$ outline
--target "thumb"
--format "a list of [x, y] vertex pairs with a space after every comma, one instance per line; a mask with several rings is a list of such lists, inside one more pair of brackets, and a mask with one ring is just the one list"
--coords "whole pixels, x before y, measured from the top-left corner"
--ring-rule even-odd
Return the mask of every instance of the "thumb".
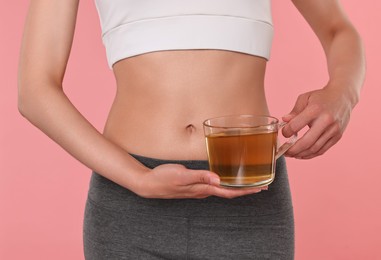
[[220, 180], [219, 176], [215, 173], [205, 170], [191, 170], [190, 174], [186, 175], [190, 178], [186, 180], [188, 184], [193, 184], [200, 183], [212, 185], [217, 186], [220, 184]]

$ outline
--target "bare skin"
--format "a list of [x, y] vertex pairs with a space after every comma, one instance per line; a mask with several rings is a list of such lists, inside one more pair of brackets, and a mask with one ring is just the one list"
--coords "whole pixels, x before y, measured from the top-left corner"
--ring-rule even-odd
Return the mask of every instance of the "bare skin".
[[206, 118], [232, 114], [268, 114], [264, 91], [264, 74], [266, 63], [265, 59], [254, 56], [226, 51], [210, 50], [193, 50], [189, 51], [170, 51], [150, 53], [122, 60], [114, 65], [114, 71], [118, 86], [116, 98], [114, 102], [105, 128], [104, 135], [131, 153], [157, 158], [172, 159], [207, 159], [202, 123]]
[[[70, 52], [79, 0], [33, 0], [27, 17], [20, 59], [19, 80], [19, 111], [30, 121], [86, 166], [141, 196], [149, 198], [204, 198], [212, 195], [230, 198], [258, 192], [262, 189], [254, 188], [237, 190], [220, 187], [218, 176], [210, 171], [190, 170], [180, 165], [170, 164], [160, 166], [154, 169], [148, 169], [132, 158], [129, 153], [164, 159], [207, 159], [201, 121], [211, 117], [230, 114], [268, 114], [263, 82], [266, 64], [263, 58], [229, 51], [203, 50], [168, 51], [149, 53], [118, 61], [113, 68], [117, 83], [117, 94], [108, 118], [103, 134], [99, 133], [80, 113], [71, 103], [63, 91], [62, 81]], [[283, 119], [290, 123], [282, 129], [285, 136], [289, 136], [308, 125], [311, 129], [289, 150], [288, 155], [299, 158], [312, 158], [322, 154], [339, 140], [349, 120], [350, 113], [357, 102], [364, 75], [364, 59], [360, 39], [336, 1], [295, 0], [294, 3], [309, 23], [321, 42], [326, 54], [330, 80], [324, 88], [301, 95], [292, 111]]]

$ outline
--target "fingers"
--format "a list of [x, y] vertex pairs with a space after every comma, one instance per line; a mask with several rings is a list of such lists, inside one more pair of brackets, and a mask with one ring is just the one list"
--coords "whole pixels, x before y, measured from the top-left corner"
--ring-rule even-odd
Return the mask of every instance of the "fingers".
[[266, 187], [256, 188], [258, 187], [252, 188], [228, 188], [220, 186], [209, 185], [203, 184], [197, 184], [189, 186], [190, 191], [193, 195], [189, 196], [195, 198], [205, 198], [211, 196], [216, 196], [224, 198], [231, 199], [233, 198], [261, 192], [262, 190], [266, 190], [268, 189], [267, 185]]
[[314, 119], [318, 116], [319, 112], [319, 108], [316, 106], [309, 106], [309, 107], [305, 109], [297, 115], [296, 115], [283, 127], [282, 132], [283, 135], [288, 138], [295, 134], [301, 130], [305, 127], [312, 124]]
[[220, 186], [220, 179], [218, 175], [212, 172], [204, 170], [187, 170], [186, 176], [184, 181], [183, 188], [187, 190], [183, 193], [188, 195], [185, 196], [192, 198], [205, 198], [211, 196], [216, 196], [226, 198], [233, 198], [250, 194], [257, 193], [263, 190], [267, 190], [269, 188], [267, 186], [259, 188], [244, 188], [240, 189], [234, 188], [229, 188]]
[[267, 188], [241, 188], [243, 189], [232, 188], [214, 187], [212, 186], [211, 190], [212, 188], [213, 193], [212, 195], [216, 196], [230, 199], [233, 198], [261, 192], [263, 190], [267, 190]]
[[289, 137], [308, 126], [310, 129], [295, 143], [293, 147], [288, 150], [285, 155], [297, 158], [309, 159], [323, 154], [341, 139], [343, 133], [349, 121], [352, 106], [348, 104], [347, 100], [334, 91], [326, 87], [322, 89], [309, 92], [299, 96], [295, 105], [290, 114], [283, 117], [283, 120], [288, 123], [283, 127], [282, 132], [285, 137]]
[[288, 156], [296, 157], [298, 155], [303, 155], [303, 152], [307, 152], [310, 148], [312, 152], [317, 152], [324, 145], [327, 140], [331, 138], [334, 133], [333, 131], [327, 131], [327, 121], [320, 118], [310, 124], [311, 128], [305, 133], [303, 137], [298, 140], [287, 152]]
[[283, 117], [287, 124], [283, 127], [282, 132], [285, 137], [290, 137], [298, 132], [307, 126], [311, 128], [284, 154], [287, 156], [302, 159], [312, 158], [321, 155], [337, 142], [338, 142], [342, 135], [340, 126], [332, 115], [323, 110], [323, 106], [319, 105], [318, 103], [314, 104], [308, 104], [310, 95], [306, 95], [304, 94], [299, 97], [294, 108], [290, 114]]
[[287, 156], [294, 157], [300, 159], [307, 159], [315, 157], [321, 155], [326, 152], [329, 148], [339, 141], [342, 136], [341, 128], [338, 123], [334, 121], [334, 119], [328, 116], [321, 116], [310, 124], [311, 125], [310, 129], [306, 132], [304, 136], [297, 141], [294, 146], [289, 149], [286, 154]]
[[283, 135], [288, 138], [295, 134], [308, 125], [311, 124], [312, 120], [317, 116], [320, 111], [319, 107], [315, 105], [310, 105], [309, 102], [310, 93], [305, 93], [298, 97], [293, 109], [289, 114], [282, 117], [282, 119], [287, 123], [282, 130]]
[[220, 184], [220, 180], [219, 176], [215, 173], [205, 170], [191, 170], [187, 169], [185, 174], [182, 177], [182, 185], [197, 184], [205, 184], [218, 186]]
[[245, 195], [259, 192], [268, 187], [258, 188], [252, 188], [238, 189], [221, 187], [219, 176], [215, 173], [205, 170], [194, 170], [188, 169], [182, 165], [172, 164], [163, 164], [153, 169], [150, 174], [147, 175], [146, 181], [143, 181], [145, 188], [140, 191], [139, 195], [148, 198], [205, 198], [211, 196], [217, 196], [225, 198], [232, 198]]
[[300, 159], [309, 159], [322, 155], [329, 149], [334, 145], [341, 139], [341, 135], [340, 133], [336, 134], [337, 130], [334, 128], [337, 128], [333, 126], [319, 138], [314, 145], [307, 149], [295, 155], [294, 157]]
[[[308, 104], [308, 100], [309, 96], [308, 94], [303, 94], [298, 97], [296, 102], [292, 110], [289, 114], [282, 117], [282, 120], [286, 122], [288, 122], [303, 111]], [[290, 137], [292, 135], [291, 133]]]

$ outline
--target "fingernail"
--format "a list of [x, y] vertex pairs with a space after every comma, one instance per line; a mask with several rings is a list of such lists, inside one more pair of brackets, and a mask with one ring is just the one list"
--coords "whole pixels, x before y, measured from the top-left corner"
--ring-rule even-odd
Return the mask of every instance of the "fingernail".
[[282, 120], [286, 121], [287, 120], [291, 119], [292, 118], [292, 114], [287, 114], [283, 116], [282, 115]]
[[213, 185], [217, 185], [215, 186], [220, 185], [220, 179], [218, 177], [212, 176], [210, 178], [210, 184]]

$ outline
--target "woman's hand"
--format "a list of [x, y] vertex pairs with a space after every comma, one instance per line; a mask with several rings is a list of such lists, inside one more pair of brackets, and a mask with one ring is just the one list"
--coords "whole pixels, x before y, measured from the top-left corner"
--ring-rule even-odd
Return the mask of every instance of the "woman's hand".
[[139, 179], [137, 186], [133, 191], [140, 196], [146, 198], [160, 198], [164, 199], [187, 198], [205, 198], [211, 196], [216, 196], [226, 198], [232, 198], [259, 192], [263, 189], [267, 189], [267, 187], [257, 188], [248, 188], [242, 189], [224, 188], [219, 185], [220, 181], [218, 175], [212, 172], [205, 170], [191, 170], [180, 164], [163, 164], [143, 174]]
[[291, 0], [309, 24], [317, 36], [325, 52], [329, 77], [329, 84], [323, 89], [310, 92], [300, 95], [291, 113], [282, 119], [288, 123], [283, 129], [284, 136], [289, 137], [306, 126], [310, 127], [306, 134], [297, 141], [294, 146], [289, 149], [286, 155], [298, 158], [309, 159], [323, 154], [332, 146], [339, 141], [349, 121], [351, 111], [358, 101], [365, 74], [365, 56], [362, 42], [360, 36], [349, 20], [343, 9], [338, 1]]
[[289, 137], [301, 130], [307, 125], [310, 129], [287, 151], [286, 156], [294, 157], [300, 159], [309, 159], [324, 154], [326, 151], [340, 140], [349, 121], [353, 105], [346, 96], [335, 88], [326, 88], [305, 93], [299, 96], [294, 107], [290, 113], [282, 118], [287, 124], [282, 130], [284, 137]]

